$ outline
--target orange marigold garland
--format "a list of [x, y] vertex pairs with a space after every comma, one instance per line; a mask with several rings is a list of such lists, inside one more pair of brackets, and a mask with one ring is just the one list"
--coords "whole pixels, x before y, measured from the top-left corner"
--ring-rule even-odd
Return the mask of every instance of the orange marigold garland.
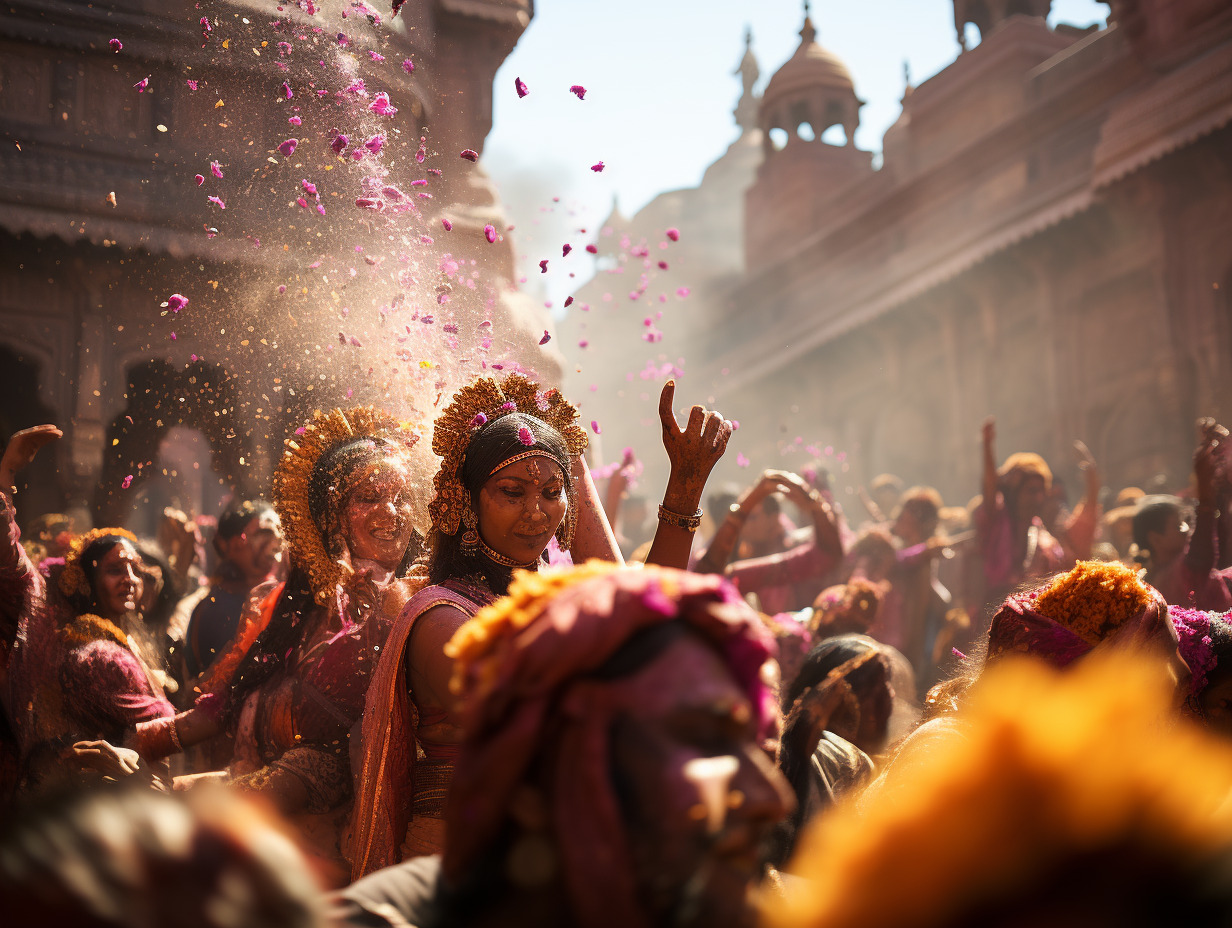
[[1136, 571], [1115, 562], [1082, 561], [1069, 571], [1056, 577], [1036, 598], [1033, 608], [1042, 615], [1066, 627], [1092, 645], [1096, 645], [1127, 621], [1142, 612], [1151, 601], [1151, 593]]
[[[435, 495], [429, 507], [434, 530], [447, 535], [456, 534], [470, 498], [460, 479], [461, 470], [470, 441], [476, 430], [496, 418], [517, 412], [539, 419], [555, 428], [563, 437], [571, 455], [581, 454], [587, 448], [587, 435], [578, 421], [579, 412], [555, 388], [544, 392], [537, 383], [516, 372], [499, 382], [493, 377], [482, 377], [460, 389], [435, 422], [431, 449], [442, 459], [434, 481]], [[571, 541], [571, 532], [565, 527], [573, 525], [572, 512], [557, 537], [566, 547]]]

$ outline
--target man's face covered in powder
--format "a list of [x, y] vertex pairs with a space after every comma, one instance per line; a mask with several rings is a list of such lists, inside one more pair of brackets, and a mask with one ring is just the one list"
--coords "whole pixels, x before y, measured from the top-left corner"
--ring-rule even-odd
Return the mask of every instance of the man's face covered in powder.
[[629, 832], [634, 869], [642, 901], [655, 924], [724, 926], [752, 925], [756, 920], [748, 899], [749, 890], [762, 873], [762, 848], [772, 828], [794, 805], [791, 790], [759, 745], [756, 713], [716, 652], [692, 634], [680, 637], [635, 675], [615, 684], [627, 696], [613, 735], [613, 760]]
[[412, 507], [409, 486], [409, 473], [405, 463], [395, 458], [390, 458], [369, 468], [354, 485], [346, 500], [343, 523], [347, 543], [352, 559], [370, 561], [387, 570], [393, 570], [402, 562], [413, 534]]
[[567, 508], [566, 486], [562, 470], [556, 462], [546, 457], [536, 455], [510, 464], [500, 469], [486, 481], [479, 494], [479, 532], [484, 542], [496, 552], [519, 563], [527, 563], [539, 558], [564, 518]]

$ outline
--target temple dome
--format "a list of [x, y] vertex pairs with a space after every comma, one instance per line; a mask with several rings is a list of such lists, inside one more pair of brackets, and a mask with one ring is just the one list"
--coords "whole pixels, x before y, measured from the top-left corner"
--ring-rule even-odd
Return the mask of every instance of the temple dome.
[[816, 33], [810, 19], [806, 18], [801, 34], [801, 43], [794, 54], [771, 78], [763, 93], [763, 99], [766, 103], [801, 92], [821, 88], [854, 93], [854, 82], [849, 70], [838, 56], [822, 47], [816, 40]]

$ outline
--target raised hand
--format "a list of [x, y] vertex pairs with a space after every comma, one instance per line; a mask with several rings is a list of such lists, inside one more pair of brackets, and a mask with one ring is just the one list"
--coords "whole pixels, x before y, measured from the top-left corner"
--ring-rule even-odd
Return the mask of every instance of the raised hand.
[[6, 489], [12, 485], [17, 474], [31, 463], [38, 451], [45, 445], [62, 437], [63, 432], [53, 424], [44, 424], [21, 430], [13, 434], [8, 443], [0, 460], [0, 489]]
[[660, 399], [659, 408], [664, 446], [671, 465], [668, 493], [673, 499], [664, 498], [664, 505], [670, 508], [685, 502], [691, 514], [700, 499], [705, 483], [714, 467], [724, 454], [732, 432], [732, 424], [720, 414], [697, 405], [692, 407], [686, 426], [682, 430], [678, 425], [673, 410], [675, 383], [671, 379], [664, 385]]

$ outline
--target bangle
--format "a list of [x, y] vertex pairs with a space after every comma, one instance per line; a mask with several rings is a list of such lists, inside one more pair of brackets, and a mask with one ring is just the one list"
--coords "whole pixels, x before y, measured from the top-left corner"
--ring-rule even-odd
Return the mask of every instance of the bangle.
[[171, 720], [171, 724], [169, 728], [170, 739], [175, 749], [175, 753], [183, 753], [183, 748], [178, 735], [177, 725], [178, 719], [174, 715]]
[[658, 521], [693, 532], [697, 530], [700, 525], [703, 513], [699, 507], [692, 515], [685, 515], [671, 511], [660, 505], [658, 511]]

